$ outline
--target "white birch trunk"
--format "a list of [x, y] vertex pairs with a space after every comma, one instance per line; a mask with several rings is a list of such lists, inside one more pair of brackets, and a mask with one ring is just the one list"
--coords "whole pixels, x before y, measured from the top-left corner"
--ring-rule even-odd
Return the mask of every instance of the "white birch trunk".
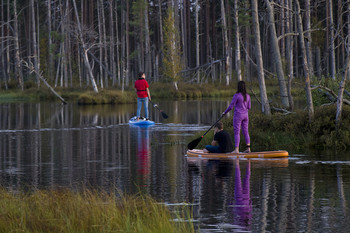
[[258, 80], [259, 82], [260, 93], [262, 108], [262, 112], [266, 115], [271, 115], [271, 111], [267, 96], [266, 88], [265, 83], [264, 72], [261, 48], [260, 32], [258, 16], [258, 5], [257, 0], [251, 0], [252, 8], [252, 22], [253, 32], [255, 32], [254, 36], [255, 44], [255, 50], [257, 65]]
[[82, 45], [83, 51], [83, 56], [84, 62], [88, 72], [89, 77], [93, 87], [94, 92], [98, 93], [98, 89], [94, 78], [87, 54], [87, 50], [85, 42], [84, 42], [82, 30], [81, 26], [78, 12], [75, 0], [72, 0], [73, 2], [74, 9], [77, 23], [78, 29], [78, 31]]

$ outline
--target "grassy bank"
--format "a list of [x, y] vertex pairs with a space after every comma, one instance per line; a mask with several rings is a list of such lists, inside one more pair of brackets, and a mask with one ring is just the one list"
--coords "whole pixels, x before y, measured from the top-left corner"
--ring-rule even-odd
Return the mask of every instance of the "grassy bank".
[[184, 210], [180, 211], [179, 216], [175, 216], [172, 212], [163, 205], [157, 203], [149, 197], [142, 196], [138, 196], [118, 198], [113, 194], [103, 192], [91, 191], [86, 190], [78, 193], [66, 190], [46, 191], [36, 191], [32, 193], [27, 193], [13, 194], [1, 188], [0, 193], [0, 232], [104, 232], [195, 232], [192, 223], [171, 221], [176, 218], [183, 218], [185, 214]]
[[[175, 90], [174, 85], [170, 83], [155, 83], [150, 85], [151, 97], [157, 99], [198, 99], [208, 97], [231, 97], [235, 91], [236, 87], [232, 85], [228, 86], [224, 85], [204, 84], [206, 85], [184, 83], [178, 83], [179, 90]], [[55, 91], [67, 101], [70, 102], [74, 102], [80, 104], [114, 104], [131, 103], [136, 102], [136, 93], [133, 86], [128, 86], [122, 92], [119, 87], [115, 88], [99, 89], [99, 93], [95, 93], [90, 88], [86, 89], [56, 88]], [[59, 101], [57, 97], [53, 94], [44, 85], [40, 89], [32, 87], [23, 91], [16, 89], [12, 89], [0, 92], [0, 99], [3, 101]]]
[[[315, 108], [315, 119], [311, 124], [308, 120], [307, 112], [303, 111], [299, 111], [294, 114], [285, 115], [275, 114], [270, 116], [266, 116], [260, 113], [250, 114], [249, 130], [251, 139], [252, 150], [256, 151], [267, 150], [274, 150], [283, 149], [295, 153], [303, 152], [306, 149], [313, 149], [322, 150], [326, 149], [347, 150], [350, 146], [350, 106], [344, 106], [342, 116], [342, 121], [340, 129], [336, 133], [335, 120], [336, 105], [320, 107]], [[232, 116], [223, 120], [224, 128], [233, 136]], [[213, 137], [213, 133], [211, 131], [196, 148], [204, 148], [205, 145], [210, 143]], [[243, 135], [241, 135], [241, 150], [243, 150], [245, 144]], [[199, 137], [202, 134], [200, 133], [191, 139]]]

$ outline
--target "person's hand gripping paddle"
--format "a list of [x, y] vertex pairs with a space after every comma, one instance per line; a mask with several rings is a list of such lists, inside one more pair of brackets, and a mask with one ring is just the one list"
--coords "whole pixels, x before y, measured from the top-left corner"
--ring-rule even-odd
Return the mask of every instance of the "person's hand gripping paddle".
[[153, 103], [150, 99], [149, 101], [153, 106], [154, 107], [159, 111], [164, 119], [167, 119], [168, 117], [168, 115], [158, 108], [158, 105]]

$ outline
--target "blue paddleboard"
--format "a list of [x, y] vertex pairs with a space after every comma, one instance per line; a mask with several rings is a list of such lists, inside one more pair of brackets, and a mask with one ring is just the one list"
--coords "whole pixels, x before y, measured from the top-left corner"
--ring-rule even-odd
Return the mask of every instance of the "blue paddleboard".
[[133, 117], [129, 120], [129, 124], [132, 125], [152, 125], [156, 123], [154, 121], [146, 120], [145, 118], [141, 117], [140, 117], [138, 121], [136, 116], [134, 117]]

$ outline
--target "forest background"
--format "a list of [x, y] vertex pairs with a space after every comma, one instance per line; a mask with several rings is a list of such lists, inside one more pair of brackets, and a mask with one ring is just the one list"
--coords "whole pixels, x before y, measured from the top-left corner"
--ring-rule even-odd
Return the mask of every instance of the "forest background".
[[17, 88], [22, 91], [29, 88], [47, 86], [52, 89], [90, 90], [98, 94], [101, 90], [114, 89], [124, 91], [132, 88], [138, 72], [144, 71], [150, 83], [171, 83], [175, 91], [179, 90], [179, 82], [193, 85], [214, 84], [221, 88], [242, 79], [251, 82], [257, 81], [261, 111], [268, 115], [272, 113], [264, 79], [269, 78], [271, 86], [278, 86], [280, 106], [284, 109], [293, 109], [292, 85], [296, 77], [306, 84], [298, 87], [305, 95], [309, 120], [313, 119], [314, 113], [312, 89], [321, 89], [333, 98], [333, 102], [337, 102], [337, 120], [341, 115], [343, 101], [348, 102], [343, 96], [350, 94], [345, 88], [349, 67], [350, 1], [337, 0], [250, 0], [156, 0], [95, 0], [0, 0], [0, 43], [1, 57], [0, 65], [1, 89]]

